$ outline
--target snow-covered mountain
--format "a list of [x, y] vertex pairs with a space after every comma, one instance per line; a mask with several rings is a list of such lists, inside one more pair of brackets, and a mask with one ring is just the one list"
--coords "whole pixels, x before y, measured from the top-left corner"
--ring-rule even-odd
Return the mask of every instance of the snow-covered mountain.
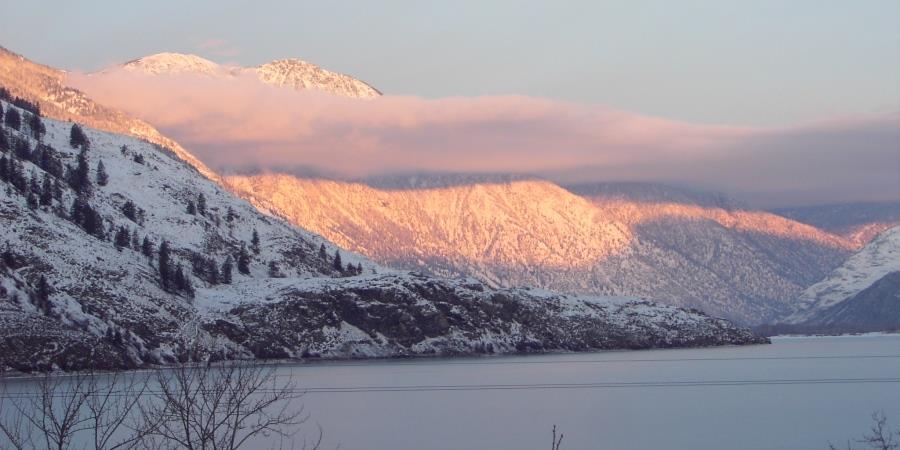
[[[341, 357], [487, 353], [728, 344], [762, 342], [758, 338], [724, 320], [639, 299], [565, 296], [538, 290], [516, 289], [495, 290], [473, 279], [450, 280], [387, 269], [257, 209], [219, 186], [174, 152], [140, 139], [84, 128], [89, 150], [73, 148], [72, 124], [43, 118], [44, 133], [27, 111], [1, 101], [4, 116], [19, 115], [20, 125], [3, 120], [0, 159], [0, 240], [0, 368], [5, 369], [124, 367], [188, 359], [202, 355], [226, 358]], [[338, 270], [334, 255], [340, 250], [342, 261]]]
[[817, 227], [845, 237], [861, 247], [866, 244], [879, 234], [884, 231], [900, 224], [900, 200], [891, 202], [868, 202], [833, 204], [777, 209], [771, 212]]
[[799, 297], [798, 310], [785, 321], [786, 323], [837, 329], [869, 329], [900, 328], [900, 225], [882, 233], [825, 278], [802, 292]]
[[364, 82], [350, 76], [330, 71], [308, 62], [298, 59], [284, 59], [272, 61], [255, 67], [243, 67], [218, 64], [195, 55], [175, 53], [159, 53], [134, 60], [99, 72], [94, 76], [102, 76], [122, 70], [150, 75], [190, 74], [205, 77], [231, 78], [246, 75], [250, 75], [267, 84], [292, 88], [298, 90], [316, 90], [346, 97], [364, 99], [377, 97], [381, 95], [379, 91]]
[[475, 276], [495, 286], [531, 285], [563, 292], [647, 297], [746, 323], [762, 323], [791, 313], [793, 299], [806, 287], [825, 276], [851, 253], [852, 245], [844, 239], [770, 213], [742, 209], [723, 197], [648, 185], [601, 185], [564, 188], [547, 181], [517, 177], [439, 176], [396, 177], [364, 183], [303, 179], [287, 175], [227, 176], [225, 184], [257, 205], [280, 213], [299, 226], [317, 232], [344, 247], [362, 253], [383, 264], [445, 276]]
[[202, 162], [174, 141], [164, 136], [150, 124], [93, 101], [81, 92], [67, 85], [67, 72], [33, 62], [0, 46], [0, 85], [9, 91], [14, 96], [25, 98], [35, 103], [40, 107], [42, 115], [62, 121], [73, 121], [102, 130], [136, 137], [165, 147], [176, 153], [178, 157], [188, 162], [205, 176], [214, 179], [218, 176]]

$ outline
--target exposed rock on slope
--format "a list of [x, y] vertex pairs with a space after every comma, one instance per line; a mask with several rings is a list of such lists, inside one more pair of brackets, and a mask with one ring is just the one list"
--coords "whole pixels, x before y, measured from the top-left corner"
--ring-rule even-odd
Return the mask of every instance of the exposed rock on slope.
[[[258, 205], [283, 215], [297, 225], [318, 232], [342, 246], [364, 254], [381, 263], [441, 275], [463, 275], [479, 277], [496, 286], [532, 285], [564, 292], [646, 296], [675, 305], [703, 309], [709, 313], [748, 323], [761, 323], [790, 313], [795, 295], [841, 263], [851, 250], [851, 243], [814, 228], [769, 213], [736, 209], [717, 196], [687, 201], [687, 194], [657, 187], [636, 199], [628, 198], [612, 186], [574, 189], [580, 196], [547, 181], [514, 178], [481, 180], [468, 176], [455, 181], [450, 177], [417, 177], [405, 185], [402, 180], [378, 181], [379, 189], [366, 184], [296, 178], [288, 175], [228, 176], [225, 183]], [[658, 198], [663, 191], [682, 200], [672, 202]]]
[[[70, 124], [45, 119], [46, 131], [39, 147], [27, 126], [17, 130], [0, 126], [13, 148], [0, 156], [16, 174], [13, 181], [0, 182], [0, 240], [4, 245], [0, 274], [0, 368], [5, 369], [125, 367], [187, 359], [203, 354], [227, 358], [317, 356], [330, 357], [382, 356], [735, 344], [761, 342], [757, 337], [722, 320], [697, 313], [638, 300], [607, 298], [574, 298], [541, 291], [495, 290], [471, 280], [444, 280], [380, 268], [361, 256], [342, 251], [342, 270], [335, 269], [335, 245], [259, 211], [202, 175], [174, 154], [141, 140], [87, 129], [89, 180], [98, 178], [97, 164], [102, 160], [109, 182], [94, 186], [85, 200], [90, 208], [76, 206], [77, 151], [69, 146]], [[163, 240], [170, 247], [170, 277], [182, 272], [193, 289], [163, 287], [163, 275], [158, 268]], [[236, 262], [230, 284], [211, 273], [229, 258]], [[71, 164], [69, 183], [51, 172]], [[248, 274], [237, 269], [243, 252], [249, 257]], [[139, 242], [145, 237], [152, 243], [149, 259]], [[260, 236], [258, 253], [251, 251], [254, 231]], [[345, 268], [347, 264], [363, 267], [362, 274]], [[45, 190], [44, 177], [53, 188]]]

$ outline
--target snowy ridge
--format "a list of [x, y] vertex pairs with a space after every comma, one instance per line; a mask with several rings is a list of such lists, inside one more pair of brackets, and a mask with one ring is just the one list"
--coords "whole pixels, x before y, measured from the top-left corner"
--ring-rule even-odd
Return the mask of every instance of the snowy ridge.
[[810, 319], [817, 314], [860, 293], [890, 273], [900, 271], [900, 226], [896, 226], [879, 235], [861, 250], [855, 254], [823, 280], [809, 287], [800, 294], [798, 311], [787, 319], [786, 323], [799, 323]]
[[568, 293], [639, 296], [704, 311], [744, 323], [762, 323], [791, 313], [796, 295], [839, 265], [852, 250], [852, 244], [839, 237], [770, 213], [742, 209], [720, 196], [706, 196], [700, 200], [659, 187], [641, 187], [640, 199], [626, 198], [621, 192], [630, 192], [630, 186], [593, 188], [580, 196], [547, 180], [510, 176], [430, 175], [380, 178], [362, 183], [302, 178], [281, 174], [227, 177], [223, 183], [258, 206], [277, 213], [299, 226], [320, 233], [340, 246], [362, 253], [382, 264], [444, 276], [473, 276], [499, 287], [530, 285]]
[[21, 97], [38, 104], [44, 116], [63, 121], [73, 121], [106, 131], [133, 136], [169, 149], [209, 179], [217, 179], [218, 175], [176, 142], [166, 137], [148, 123], [129, 116], [119, 111], [96, 103], [79, 91], [66, 85], [67, 74], [63, 71], [35, 63], [0, 46], [0, 85], [10, 91], [13, 96]]
[[[0, 265], [0, 369], [34, 370], [39, 368], [128, 367], [205, 357], [226, 358], [350, 357], [511, 352], [737, 344], [763, 342], [748, 331], [703, 314], [634, 299], [578, 298], [521, 289], [495, 290], [471, 279], [451, 280], [385, 269], [354, 253], [340, 250], [343, 263], [340, 271], [335, 268], [334, 255], [340, 249], [323, 238], [265, 214], [208, 179], [175, 154], [139, 139], [85, 128], [91, 149], [86, 153], [92, 181], [98, 174], [97, 164], [102, 160], [109, 183], [94, 186], [87, 200], [102, 220], [101, 236], [92, 235], [71, 220], [76, 192], [65, 185], [50, 204], [29, 204], [44, 177], [54, 178], [32, 161], [1, 151], [3, 159], [20, 161], [25, 177], [37, 180], [22, 187], [0, 182], [0, 242], [11, 256]], [[231, 283], [215, 282], [191, 270], [198, 255], [220, 267], [228, 257], [238, 261], [242, 246], [251, 250], [254, 231], [260, 236], [259, 252], [249, 252], [249, 274], [234, 268]], [[43, 154], [51, 147], [64, 165], [74, 165], [79, 151], [69, 146], [70, 123], [44, 119]], [[158, 264], [160, 242], [170, 244], [172, 265], [181, 265], [196, 294], [162, 288]], [[130, 241], [119, 247], [112, 242], [120, 228], [154, 243], [150, 259]], [[0, 125], [9, 142], [21, 141], [34, 150], [38, 143], [26, 125], [19, 131]], [[124, 213], [127, 204], [134, 204], [140, 219], [131, 219]], [[48, 282], [46, 302], [41, 300], [41, 277]], [[342, 269], [349, 264], [362, 267], [362, 273]], [[4, 111], [22, 111], [2, 101]], [[207, 207], [198, 211], [201, 193]]]
[[381, 93], [369, 85], [350, 76], [326, 70], [314, 64], [298, 59], [284, 59], [272, 61], [255, 67], [245, 67], [221, 65], [195, 55], [175, 53], [160, 53], [143, 57], [100, 72], [94, 75], [99, 76], [113, 72], [119, 68], [129, 72], [156, 75], [187, 74], [208, 77], [230, 78], [248, 74], [257, 78], [263, 83], [291, 88], [297, 90], [316, 90], [351, 98], [367, 99], [378, 97]]

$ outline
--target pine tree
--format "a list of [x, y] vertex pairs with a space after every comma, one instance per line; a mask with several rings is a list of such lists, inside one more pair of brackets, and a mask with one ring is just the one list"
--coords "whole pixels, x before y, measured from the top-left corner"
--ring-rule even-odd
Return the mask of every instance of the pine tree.
[[133, 222], [137, 222], [137, 209], [135, 204], [131, 200], [127, 200], [123, 205], [121, 210], [124, 216]]
[[31, 160], [32, 156], [31, 148], [29, 143], [25, 140], [20, 139], [16, 141], [15, 150], [15, 154], [20, 160], [27, 161]]
[[236, 217], [236, 215], [232, 207], [229, 206], [229, 207], [226, 214], [226, 221], [230, 224], [233, 222]]
[[37, 208], [38, 206], [38, 199], [35, 195], [34, 192], [29, 192], [27, 196], [27, 204], [28, 208], [33, 210]]
[[49, 300], [52, 290], [45, 276], [41, 275], [37, 285], [37, 305], [45, 314], [49, 314], [51, 311], [51, 306]]
[[260, 240], [259, 235], [256, 229], [254, 229], [252, 233], [251, 244], [251, 250], [252, 250], [254, 254], [259, 255], [260, 251]]
[[278, 278], [282, 277], [280, 270], [275, 260], [268, 262], [268, 276], [271, 278]]
[[140, 251], [141, 249], [141, 243], [138, 234], [137, 228], [134, 228], [134, 229], [131, 236], [131, 248], [136, 251]]
[[0, 159], [0, 181], [8, 182], [10, 178], [9, 176], [10, 172], [9, 164], [10, 166], [10, 161], [4, 154]]
[[70, 138], [69, 143], [72, 148], [80, 148], [83, 150], [87, 150], [89, 147], [89, 142], [81, 127], [77, 123], [73, 123], [70, 132]]
[[141, 253], [150, 260], [152, 261], [153, 257], [154, 249], [154, 245], [150, 240], [148, 236], [145, 236], [141, 245]]
[[62, 185], [58, 178], [54, 178], [53, 183], [53, 196], [57, 201], [61, 201], [62, 200], [63, 190]]
[[195, 204], [192, 200], [188, 200], [186, 210], [187, 213], [191, 215], [196, 215], [196, 208]]
[[226, 284], [231, 284], [232, 280], [232, 268], [233, 264], [231, 256], [227, 256], [221, 267], [220, 276], [221, 283]]
[[250, 257], [247, 251], [246, 246], [242, 243], [239, 253], [237, 261], [237, 267], [239, 272], [246, 275], [250, 273], [249, 265], [250, 263]]
[[167, 241], [163, 240], [159, 247], [158, 262], [158, 267], [162, 288], [168, 291], [171, 287], [171, 276], [172, 270], [171, 266], [169, 245]]
[[2, 103], [0, 103], [0, 123], [2, 123], [4, 114], [4, 109], [2, 105]]
[[28, 123], [31, 133], [32, 137], [38, 140], [42, 139], [43, 135], [46, 133], [46, 129], [39, 115], [33, 113], [28, 119]]
[[130, 232], [124, 226], [120, 226], [115, 234], [115, 238], [114, 243], [118, 251], [120, 251], [124, 248], [130, 246]]
[[200, 215], [205, 216], [206, 214], [206, 205], [207, 207], [205, 195], [202, 193], [200, 193], [197, 200], [197, 211]]
[[96, 182], [98, 186], [105, 186], [108, 184], [109, 178], [102, 160], [100, 160], [97, 165], [96, 170]]
[[336, 250], [333, 262], [333, 265], [334, 269], [339, 270], [337, 271], [343, 272], [344, 268], [342, 263], [341, 256], [339, 250]]
[[53, 201], [53, 188], [50, 175], [45, 172], [43, 177], [40, 197], [39, 199], [40, 205], [45, 206], [51, 206]]
[[0, 152], [7, 152], [11, 148], [9, 143], [9, 139], [6, 134], [5, 130], [1, 129], [0, 130]]
[[87, 156], [87, 150], [83, 147], [77, 158], [77, 165], [72, 173], [70, 183], [72, 187], [76, 192], [89, 194], [91, 190], [90, 173]]
[[5, 122], [8, 127], [16, 130], [20, 130], [21, 126], [21, 117], [17, 109], [13, 108], [8, 108], [5, 117]]
[[320, 245], [319, 254], [320, 259], [325, 260], [327, 260], [327, 254], [326, 249], [324, 243], [323, 243]]
[[361, 263], [358, 263], [356, 269], [356, 274], [358, 275], [362, 274], [363, 270]]

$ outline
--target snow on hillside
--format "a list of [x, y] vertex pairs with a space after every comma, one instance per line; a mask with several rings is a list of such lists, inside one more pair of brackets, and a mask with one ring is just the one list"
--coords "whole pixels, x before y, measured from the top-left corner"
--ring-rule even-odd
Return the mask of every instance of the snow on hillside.
[[364, 254], [382, 264], [421, 271], [440, 276], [474, 276], [500, 287], [531, 285], [562, 292], [646, 297], [683, 307], [696, 308], [743, 323], [761, 323], [791, 312], [795, 295], [839, 265], [850, 252], [850, 244], [838, 237], [773, 214], [742, 209], [720, 196], [691, 196], [657, 186], [639, 186], [639, 199], [623, 196], [634, 192], [631, 186], [596, 188], [581, 196], [546, 180], [507, 176], [431, 175], [380, 178], [363, 183], [301, 178], [282, 174], [225, 177], [224, 183], [259, 206], [280, 213], [299, 226], [320, 233], [341, 246]]
[[175, 53], [159, 53], [134, 60], [121, 65], [101, 71], [93, 76], [103, 76], [114, 72], [119, 68], [129, 72], [136, 72], [150, 75], [189, 74], [207, 77], [218, 77], [227, 78], [248, 74], [254, 76], [264, 83], [292, 88], [298, 90], [318, 90], [346, 97], [363, 99], [379, 97], [381, 93], [367, 84], [350, 76], [326, 70], [314, 64], [298, 59], [284, 59], [272, 61], [255, 67], [245, 67], [221, 65], [195, 55]]
[[[4, 369], [128, 367], [208, 356], [229, 358], [340, 357], [478, 353], [759, 343], [760, 339], [726, 321], [644, 300], [577, 298], [521, 289], [495, 290], [473, 280], [447, 280], [385, 269], [356, 254], [341, 250], [341, 270], [335, 269], [336, 246], [316, 235], [290, 225], [276, 216], [263, 213], [227, 191], [169, 150], [138, 139], [84, 128], [91, 147], [85, 153], [92, 189], [80, 197], [97, 216], [100, 226], [87, 227], [93, 215], [77, 205], [76, 184], [50, 174], [53, 160], [70, 167], [67, 180], [77, 180], [79, 151], [69, 146], [71, 123], [43, 119], [46, 129], [39, 145], [26, 124], [18, 130], [1, 126], [11, 148], [1, 155], [23, 176], [0, 185], [0, 288], [0, 366]], [[164, 287], [159, 262], [162, 242], [168, 241], [172, 269], [180, 266], [193, 289]], [[248, 274], [242, 274], [237, 266], [244, 247], [249, 261]], [[229, 257], [235, 263], [230, 284], [221, 275]], [[105, 186], [96, 182], [101, 160], [109, 179]], [[149, 259], [143, 252], [143, 238], [152, 243]], [[259, 235], [259, 252], [253, 251], [253, 231]], [[26, 112], [2, 102], [6, 114], [13, 108], [26, 118]], [[223, 269], [216, 277], [209, 275], [212, 267]], [[118, 242], [124, 228], [125, 242]]]
[[892, 272], [900, 271], [900, 226], [896, 226], [879, 235], [861, 250], [855, 254], [823, 280], [809, 287], [800, 294], [798, 311], [789, 317], [786, 322], [791, 323], [803, 322], [818, 313], [854, 296]]

